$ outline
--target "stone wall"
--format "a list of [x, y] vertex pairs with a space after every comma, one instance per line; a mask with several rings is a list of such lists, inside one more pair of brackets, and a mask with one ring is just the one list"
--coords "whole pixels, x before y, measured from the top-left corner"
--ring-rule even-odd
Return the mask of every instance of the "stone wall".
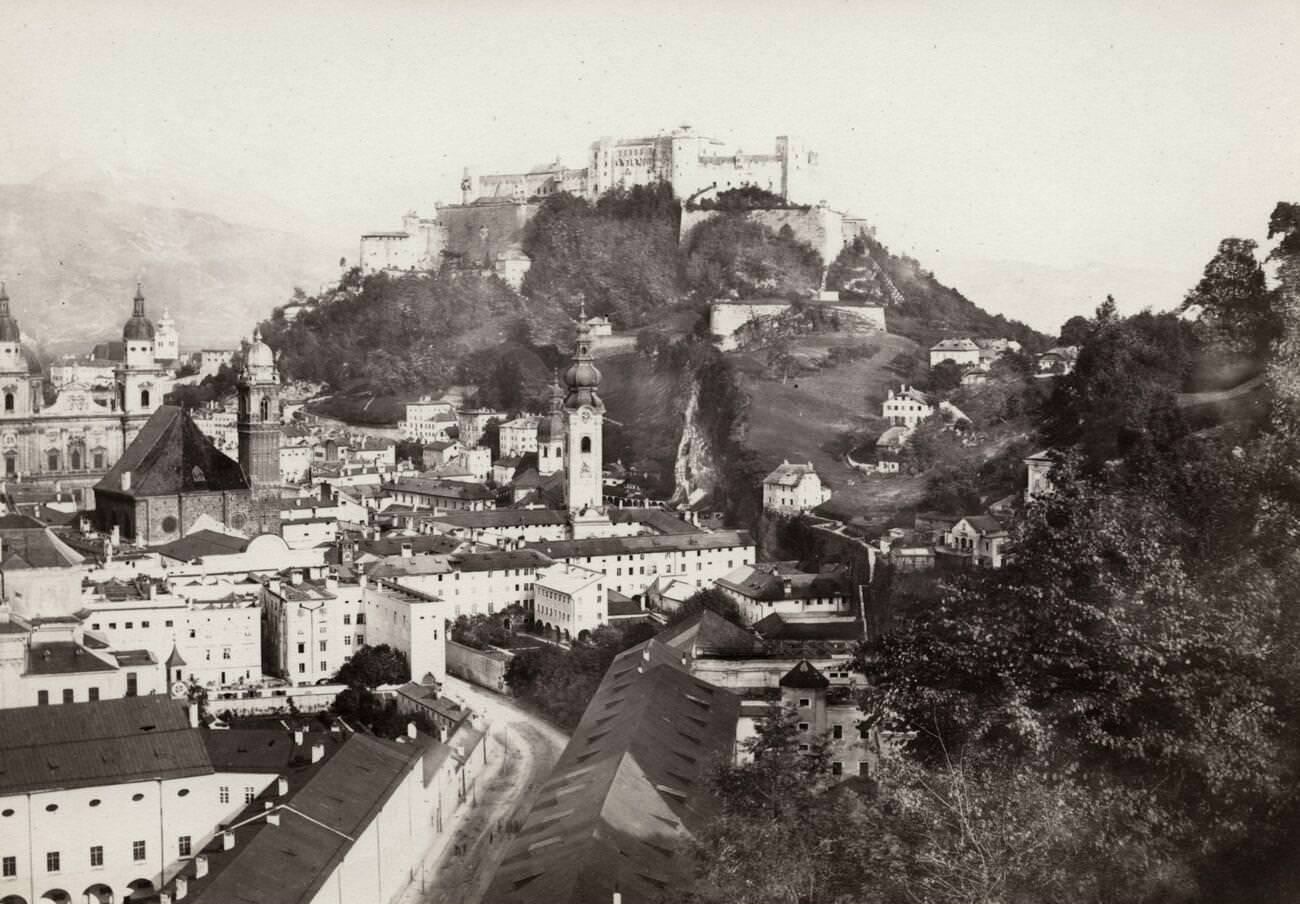
[[481, 651], [447, 639], [446, 646], [447, 672], [470, 682], [499, 693], [509, 694], [510, 690], [505, 679], [506, 671], [513, 654], [500, 650]]

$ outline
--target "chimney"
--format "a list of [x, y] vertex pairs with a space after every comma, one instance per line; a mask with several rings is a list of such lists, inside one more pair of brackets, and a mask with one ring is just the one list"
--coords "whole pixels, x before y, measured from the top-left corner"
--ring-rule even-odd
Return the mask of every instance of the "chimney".
[[120, 529], [118, 525], [114, 525], [111, 529], [110, 538], [110, 544], [111, 548], [115, 549], [121, 544], [120, 533]]
[[418, 735], [415, 723], [412, 721], [406, 725], [406, 735], [409, 739], [414, 740], [416, 739]]
[[401, 546], [401, 558], [411, 558], [413, 555], [413, 545], [409, 542], [403, 542]]
[[187, 706], [188, 712], [189, 724], [191, 728], [198, 728], [200, 720], [199, 704], [191, 702]]
[[312, 745], [311, 750], [311, 763], [315, 764], [321, 761], [324, 756], [324, 747], [323, 743], [317, 743]]
[[791, 597], [792, 593], [792, 581], [788, 576], [782, 578], [782, 586], [783, 598], [787, 599]]
[[235, 836], [233, 832], [228, 830], [224, 830], [220, 834], [221, 851], [227, 851], [232, 850], [235, 846]]
[[201, 854], [196, 856], [194, 861], [195, 873], [195, 878], [198, 879], [205, 877], [208, 872], [208, 859], [206, 855]]
[[177, 875], [174, 880], [174, 887], [172, 895], [174, 901], [179, 901], [185, 898], [188, 892], [188, 880], [182, 875]]
[[266, 824], [273, 826], [280, 826], [280, 814], [278, 810], [272, 810], [266, 814]]
[[171, 894], [165, 891], [161, 891], [158, 896], [158, 904], [173, 904], [173, 898]]
[[325, 576], [325, 584], [326, 590], [332, 592], [337, 591], [338, 587], [338, 574], [331, 569]]
[[295, 729], [293, 732], [294, 746], [302, 746], [304, 739], [304, 731], [301, 729]]
[[286, 796], [288, 793], [289, 788], [287, 778], [281, 775], [277, 780], [276, 794], [281, 797]]
[[303, 574], [301, 569], [293, 569], [290, 573], [290, 580], [291, 584], [296, 586], [301, 584], [303, 580]]
[[131, 482], [132, 472], [129, 470], [124, 470], [122, 473], [120, 478], [121, 488], [124, 493], [131, 489]]

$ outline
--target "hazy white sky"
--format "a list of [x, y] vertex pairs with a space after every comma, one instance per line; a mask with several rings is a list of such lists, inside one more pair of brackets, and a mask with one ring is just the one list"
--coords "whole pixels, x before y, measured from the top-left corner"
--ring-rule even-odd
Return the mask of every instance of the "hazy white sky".
[[[799, 2], [380, 2], [64, 3], [7, 0], [0, 8], [0, 181], [27, 181], [64, 159], [84, 159], [176, 180], [199, 194], [220, 193], [260, 221], [275, 207], [334, 236], [350, 258], [361, 230], [393, 227], [403, 209], [456, 199], [460, 168], [519, 169], [559, 156], [577, 166], [595, 136], [645, 134], [685, 123], [759, 151], [781, 132], [803, 136], [821, 151], [834, 203], [871, 218], [890, 247], [911, 252], [958, 285], [970, 261], [1009, 260], [1067, 269], [1096, 265], [1176, 273], [1172, 285], [1187, 288], [1224, 234], [1259, 236], [1277, 199], [1300, 199], [1300, 2], [1009, 3]], [[1177, 298], [1122, 299], [1129, 307], [1172, 304]]]

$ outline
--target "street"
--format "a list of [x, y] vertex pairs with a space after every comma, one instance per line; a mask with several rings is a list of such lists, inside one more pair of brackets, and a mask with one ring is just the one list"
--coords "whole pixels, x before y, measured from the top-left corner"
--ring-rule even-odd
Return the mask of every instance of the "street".
[[434, 846], [422, 867], [421, 874], [398, 899], [399, 904], [479, 904], [506, 849], [506, 843], [525, 815], [534, 791], [543, 782], [569, 739], [565, 734], [537, 716], [523, 710], [506, 698], [452, 676], [448, 676], [443, 693], [483, 715], [490, 725], [489, 742], [493, 746], [488, 765], [478, 780], [477, 803], [463, 805], [447, 825], [443, 843]]

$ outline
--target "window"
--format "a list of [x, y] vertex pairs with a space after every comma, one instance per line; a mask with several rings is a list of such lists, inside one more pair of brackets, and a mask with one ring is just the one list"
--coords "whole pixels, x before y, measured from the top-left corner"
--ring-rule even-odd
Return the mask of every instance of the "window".
[[320, 660], [319, 666], [322, 671], [327, 671], [328, 669], [326, 661]]
[[352, 640], [351, 635], [344, 635], [343, 641], [345, 646], [351, 646]]
[[797, 727], [799, 731], [803, 732], [809, 730], [809, 723], [805, 722], [799, 722]]
[[582, 453], [590, 453], [592, 448], [591, 439], [590, 437], [584, 436], [581, 440], [580, 449]]
[[132, 842], [132, 853], [133, 861], [140, 862], [146, 860], [146, 842], [143, 840], [137, 840]]
[[57, 451], [50, 451], [47, 455], [47, 470], [52, 472], [59, 470], [59, 456]]
[[4, 408], [5, 412], [11, 412], [15, 411], [15, 395], [11, 392], [6, 392], [4, 396]]
[[254, 786], [244, 786], [244, 803], [250, 803], [255, 799], [256, 793]]
[[832, 775], [838, 776], [843, 774], [843, 763], [839, 762], [832, 762]]
[[71, 452], [71, 468], [74, 470], [80, 470], [82, 466], [82, 456], [80, 450], [74, 447]]
[[832, 725], [832, 739], [842, 739], [843, 735], [843, 726], [838, 724]]
[[327, 648], [327, 640], [319, 640], [319, 652], [326, 652]]
[[343, 625], [351, 625], [351, 615], [346, 613], [343, 616]]
[[103, 867], [103, 846], [97, 845], [90, 847], [90, 867]]
[[231, 652], [230, 648], [223, 648], [222, 653], [222, 660], [231, 660]]
[[142, 621], [141, 626], [143, 627], [142, 628], [146, 629], [150, 627], [150, 622], [148, 621]]
[[219, 802], [223, 804], [228, 804], [230, 800], [230, 790], [228, 786], [219, 786]]
[[98, 687], [91, 687], [88, 691], [88, 698], [91, 702], [100, 700], [100, 692]]
[[73, 688], [66, 688], [63, 690], [62, 701], [65, 704], [69, 704], [75, 702], [75, 693]]
[[150, 404], [150, 394], [149, 390], [141, 390], [140, 397], [140, 404], [142, 408], [148, 408]]
[[305, 653], [305, 643], [299, 642], [297, 645], [297, 651], [300, 655]]
[[305, 663], [298, 663], [298, 671], [300, 674], [305, 673]]
[[869, 765], [865, 760], [859, 763], [858, 775], [863, 776], [869, 776]]
[[165, 623], [165, 627], [169, 628], [174, 626], [174, 624], [173, 620], [166, 620]]
[[358, 613], [356, 619], [356, 624], [359, 625], [365, 624], [365, 613]]
[[105, 465], [104, 452], [95, 451], [93, 454], [94, 469], [98, 470], [102, 470]]
[[12, 856], [6, 856], [0, 863], [0, 874], [4, 877], [13, 877], [17, 875], [16, 862], [16, 857]]
[[800, 708], [805, 708], [810, 706], [810, 698], [800, 698], [798, 704]]
[[128, 673], [127, 678], [126, 697], [133, 697], [138, 695], [138, 676], [134, 673]]
[[183, 857], [187, 857], [191, 855], [192, 849], [191, 836], [187, 835], [181, 835], [178, 839], [178, 856]]
[[45, 690], [38, 691], [38, 700], [37, 702], [38, 706], [45, 706], [49, 705], [49, 692]]
[[48, 873], [57, 873], [60, 869], [60, 853], [56, 851], [46, 853], [46, 868]]
[[16, 453], [12, 452], [5, 453], [5, 475], [11, 477], [16, 476]]

